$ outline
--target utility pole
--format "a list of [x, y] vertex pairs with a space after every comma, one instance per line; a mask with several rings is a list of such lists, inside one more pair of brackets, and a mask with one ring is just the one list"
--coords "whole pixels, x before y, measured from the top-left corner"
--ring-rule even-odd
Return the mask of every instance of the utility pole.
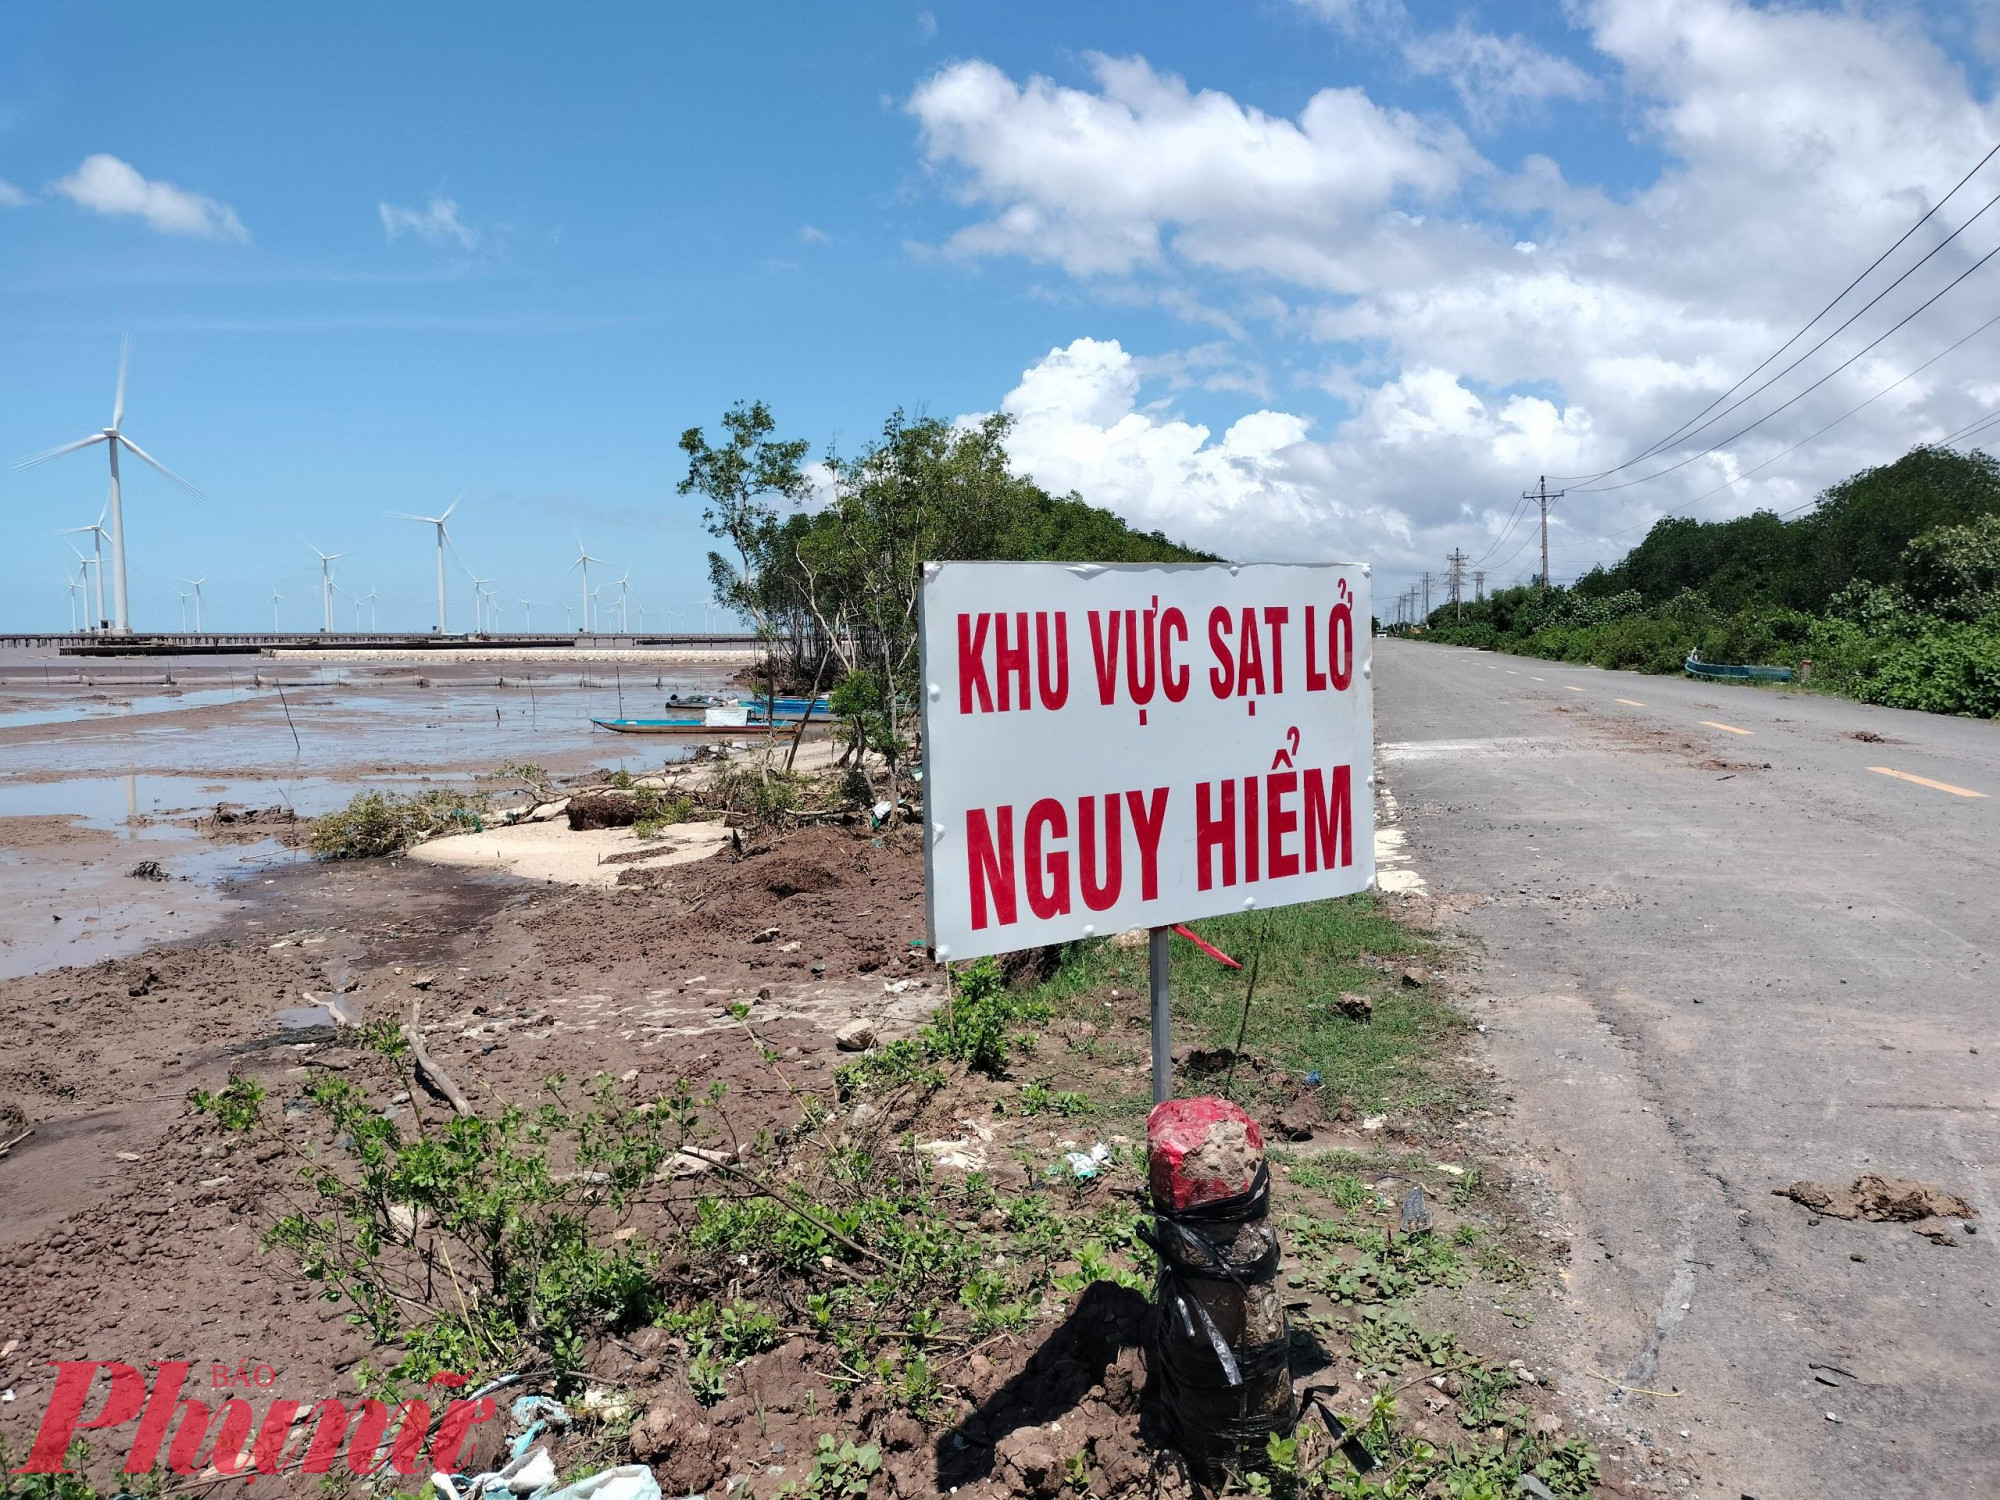
[[1563, 498], [1567, 491], [1560, 490], [1552, 494], [1546, 490], [1546, 476], [1540, 476], [1537, 491], [1523, 492], [1523, 499], [1537, 499], [1540, 507], [1541, 544], [1541, 565], [1540, 584], [1545, 591], [1549, 585], [1550, 570], [1548, 538], [1548, 507], [1551, 500]]
[[1430, 610], [1431, 573], [1427, 570], [1422, 575], [1422, 607], [1423, 623], [1427, 624]]
[[1455, 610], [1455, 620], [1462, 623], [1462, 590], [1467, 560], [1461, 549], [1456, 549], [1449, 555], [1451, 600]]
[[1475, 601], [1482, 601], [1484, 597], [1484, 590], [1485, 570], [1474, 570], [1475, 592]]

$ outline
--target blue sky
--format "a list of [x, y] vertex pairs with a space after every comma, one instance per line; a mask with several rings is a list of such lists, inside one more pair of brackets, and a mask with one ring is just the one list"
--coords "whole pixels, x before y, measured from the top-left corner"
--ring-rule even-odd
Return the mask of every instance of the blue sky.
[[[1984, 35], [1972, 12], [1784, 10], [1710, 1], [1436, 9], [1379, 0], [1273, 0], [1245, 5], [164, 7], [24, 4], [0, 10], [0, 280], [0, 457], [27, 457], [108, 421], [121, 335], [134, 337], [127, 430], [210, 496], [201, 504], [143, 470], [125, 486], [135, 624], [173, 626], [181, 577], [202, 575], [209, 625], [268, 626], [274, 583], [291, 627], [314, 622], [312, 544], [343, 553], [342, 586], [379, 592], [383, 627], [424, 627], [434, 616], [428, 535], [387, 515], [466, 498], [452, 529], [466, 565], [496, 580], [508, 623], [559, 623], [574, 535], [630, 573], [653, 628], [704, 603], [698, 508], [675, 496], [678, 434], [744, 396], [771, 401], [786, 432], [852, 450], [900, 403], [950, 416], [1005, 407], [1021, 422], [1016, 460], [1042, 480], [1229, 554], [1377, 560], [1391, 585], [1461, 545], [1507, 579], [1529, 566], [1512, 500], [1537, 470], [1592, 472], [1643, 446], [1752, 366], [1980, 157], [1994, 135]], [[1790, 507], [1823, 483], [2000, 404], [1967, 364], [1944, 364], [1823, 441], [1712, 498], [1706, 495], [1997, 310], [1976, 281], [1745, 447], [1562, 514], [1557, 577], [1619, 551], [1656, 514]], [[0, 478], [20, 543], [0, 554], [0, 629], [65, 626], [63, 527], [94, 520], [105, 491], [101, 449]], [[453, 574], [454, 626], [469, 620], [470, 583]]]

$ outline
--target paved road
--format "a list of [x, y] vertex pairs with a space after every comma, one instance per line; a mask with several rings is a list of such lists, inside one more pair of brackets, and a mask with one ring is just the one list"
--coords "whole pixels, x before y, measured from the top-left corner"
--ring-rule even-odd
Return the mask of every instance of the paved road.
[[[2000, 1077], [2000, 725], [1880, 709], [1799, 693], [1609, 672], [1398, 640], [1379, 640], [1374, 660], [1382, 763], [1416, 869], [1436, 891], [1485, 897], [1464, 919], [1482, 945], [1491, 1059], [1516, 1102], [1512, 1124], [1543, 1163], [1574, 1237], [1566, 1316], [1550, 1321], [1566, 1388], [1603, 1390], [1587, 1371], [1683, 1398], [1624, 1397], [1621, 1419], [1698, 1463], [1701, 1495], [1778, 1497], [2000, 1495]], [[1899, 1225], [1822, 1221], [1770, 1191], [1798, 1179], [1843, 1183], [1868, 1170], [1918, 1178], [1964, 1194], [1980, 1211], [1979, 1232], [1941, 1249]]]

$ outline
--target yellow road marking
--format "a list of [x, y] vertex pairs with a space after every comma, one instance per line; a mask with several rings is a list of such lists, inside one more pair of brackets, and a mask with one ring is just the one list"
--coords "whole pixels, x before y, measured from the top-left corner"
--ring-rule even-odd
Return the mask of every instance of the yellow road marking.
[[1984, 798], [1987, 794], [1882, 766], [1870, 766], [1870, 771], [1917, 784], [1939, 791], [1966, 798]]
[[1741, 735], [1752, 735], [1752, 731], [1714, 721], [1700, 721], [1705, 726]]
[[1647, 706], [1641, 702], [1634, 700], [1620, 698], [1615, 700], [1616, 701], [1627, 706], [1638, 707]]
[[1585, 690], [1580, 687], [1571, 685], [1565, 685], [1567, 690], [1581, 692]]

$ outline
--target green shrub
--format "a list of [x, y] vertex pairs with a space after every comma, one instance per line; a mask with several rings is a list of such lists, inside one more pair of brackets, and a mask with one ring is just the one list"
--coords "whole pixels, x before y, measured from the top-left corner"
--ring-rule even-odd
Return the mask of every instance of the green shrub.
[[1861, 700], [1893, 707], [1982, 718], [2000, 717], [2000, 620], [1961, 625], [1939, 624], [1914, 639], [1886, 643], [1875, 658], [1873, 673], [1858, 683], [1853, 691]]
[[645, 840], [657, 838], [664, 829], [690, 820], [694, 816], [695, 804], [692, 798], [687, 796], [669, 796], [655, 792], [646, 799], [646, 808], [633, 824], [635, 836]]
[[312, 824], [309, 847], [316, 859], [331, 860], [377, 857], [396, 854], [433, 836], [483, 830], [487, 798], [448, 790], [431, 790], [408, 795], [370, 791], [357, 794], [345, 809], [318, 817]]
[[1022, 1000], [1010, 994], [997, 961], [984, 957], [956, 970], [951, 998], [935, 1012], [925, 1036], [927, 1049], [936, 1057], [963, 1061], [974, 1070], [996, 1075], [1004, 1071], [1015, 1042], [1014, 1028], [1020, 1023], [1045, 1021], [1050, 1013], [1047, 1003]]

